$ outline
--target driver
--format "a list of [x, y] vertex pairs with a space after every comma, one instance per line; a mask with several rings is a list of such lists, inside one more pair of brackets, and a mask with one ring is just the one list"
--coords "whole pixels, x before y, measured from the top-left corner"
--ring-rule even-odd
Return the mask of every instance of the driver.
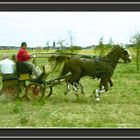
[[26, 65], [27, 65], [28, 68], [31, 69], [34, 74], [37, 78], [37, 80], [41, 81], [42, 79], [45, 75], [45, 73], [38, 70], [35, 65], [29, 62], [29, 61], [32, 57], [33, 56], [29, 55], [26, 49], [27, 47], [27, 43], [26, 42], [22, 42], [21, 45], [21, 47], [18, 52], [17, 57], [16, 55], [17, 59], [16, 57], [17, 60], [17, 61], [22, 62]]

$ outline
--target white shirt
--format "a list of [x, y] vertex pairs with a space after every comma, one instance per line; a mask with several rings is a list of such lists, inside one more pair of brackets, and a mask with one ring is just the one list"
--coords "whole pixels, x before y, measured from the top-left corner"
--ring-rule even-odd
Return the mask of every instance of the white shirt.
[[11, 60], [7, 58], [5, 59], [0, 61], [0, 67], [1, 73], [6, 74], [13, 74], [14, 73], [14, 69], [15, 63]]

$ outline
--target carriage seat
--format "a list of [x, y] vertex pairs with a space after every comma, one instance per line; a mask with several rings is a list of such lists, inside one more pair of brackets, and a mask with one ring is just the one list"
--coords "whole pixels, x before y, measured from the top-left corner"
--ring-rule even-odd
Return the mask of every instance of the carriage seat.
[[22, 62], [18, 62], [17, 60], [16, 65], [17, 74], [20, 80], [29, 80], [30, 78], [31, 73], [32, 75], [32, 70], [30, 69], [29, 68], [27, 65]]
[[18, 78], [16, 74], [4, 74], [3, 73], [2, 78], [3, 81], [8, 80], [18, 80]]
[[10, 86], [15, 86], [16, 85], [17, 87], [18, 83], [18, 78], [16, 74], [3, 74], [2, 77], [3, 86], [5, 87]]
[[22, 62], [18, 62], [17, 60], [16, 65], [16, 69], [18, 74], [21, 74], [25, 73], [23, 74], [27, 73], [32, 74], [32, 70], [30, 69], [29, 68], [27, 65]]

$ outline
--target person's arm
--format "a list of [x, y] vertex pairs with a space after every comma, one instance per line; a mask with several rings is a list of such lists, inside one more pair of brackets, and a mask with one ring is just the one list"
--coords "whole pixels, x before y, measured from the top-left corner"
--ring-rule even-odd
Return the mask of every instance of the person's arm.
[[25, 50], [23, 53], [23, 58], [26, 62], [27, 61], [30, 59], [31, 59], [31, 58], [27, 51]]

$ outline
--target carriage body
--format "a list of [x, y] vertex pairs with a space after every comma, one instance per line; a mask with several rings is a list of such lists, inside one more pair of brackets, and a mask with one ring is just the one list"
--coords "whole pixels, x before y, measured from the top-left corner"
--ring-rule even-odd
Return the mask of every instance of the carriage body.
[[12, 74], [6, 74], [2, 75], [2, 79], [3, 85], [2, 84], [1, 94], [4, 94], [6, 97], [11, 99], [14, 100], [18, 98], [20, 94], [26, 87], [25, 83], [26, 81], [30, 81], [31, 79], [31, 72], [21, 63], [16, 63], [16, 73]]
[[5, 95], [6, 97], [12, 99], [13, 100], [17, 98], [18, 97], [19, 87], [19, 82], [18, 77], [14, 74], [4, 74], [6, 75], [2, 75], [3, 86], [1, 90], [1, 93]]
[[28, 100], [37, 99], [39, 99], [43, 97], [45, 93], [46, 87], [46, 84], [50, 84], [50, 86], [47, 86], [47, 87], [49, 90], [47, 97], [48, 96], [51, 94], [52, 90], [51, 86], [52, 84], [52, 82], [48, 83], [50, 82], [42, 83], [38, 83], [38, 82], [32, 73], [30, 69], [27, 68], [27, 66], [20, 62], [17, 62], [16, 65], [16, 72], [18, 73], [12, 74], [8, 74], [2, 75], [3, 86], [1, 90], [1, 94], [5, 94], [7, 98], [14, 100], [21, 96]]

